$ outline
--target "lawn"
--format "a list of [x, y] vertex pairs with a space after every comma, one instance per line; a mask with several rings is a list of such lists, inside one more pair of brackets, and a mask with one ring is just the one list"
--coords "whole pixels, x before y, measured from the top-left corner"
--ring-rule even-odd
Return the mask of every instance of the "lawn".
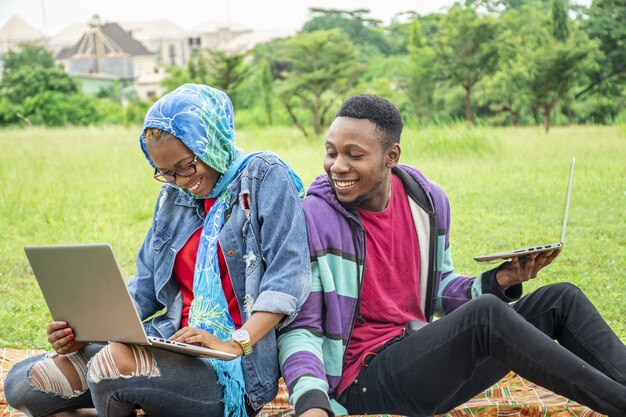
[[[446, 190], [451, 202], [453, 216], [452, 239], [455, 267], [460, 273], [479, 274], [485, 266], [472, 261], [474, 255], [528, 245], [559, 241], [562, 213], [571, 156], [577, 156], [577, 162], [566, 247], [560, 257], [534, 281], [526, 285], [526, 292], [546, 283], [569, 281], [583, 288], [622, 340], [626, 341], [626, 304], [623, 293], [626, 289], [626, 127], [584, 127], [554, 128], [548, 136], [539, 128], [500, 129], [492, 128], [467, 129], [461, 125], [437, 128], [407, 129], [402, 138], [402, 162], [417, 166]], [[0, 347], [46, 347], [45, 327], [50, 318], [45, 304], [23, 253], [23, 245], [110, 242], [127, 278], [135, 272], [134, 257], [149, 226], [159, 184], [151, 178], [151, 170], [138, 146], [137, 134], [140, 129], [112, 128], [88, 128], [0, 130]], [[270, 128], [238, 132], [239, 145], [247, 150], [271, 150], [277, 152], [300, 173], [306, 185], [322, 170], [323, 139], [304, 140], [295, 129]]]

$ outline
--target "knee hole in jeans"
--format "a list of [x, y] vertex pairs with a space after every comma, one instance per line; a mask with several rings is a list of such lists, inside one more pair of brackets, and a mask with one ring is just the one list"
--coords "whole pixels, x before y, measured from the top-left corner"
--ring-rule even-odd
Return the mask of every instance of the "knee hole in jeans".
[[43, 392], [56, 394], [64, 398], [69, 398], [77, 396], [85, 392], [87, 388], [86, 380], [87, 368], [87, 363], [85, 358], [79, 351], [65, 355], [51, 354], [34, 363], [29, 372], [30, 378], [30, 384], [36, 389]]
[[89, 363], [88, 370], [88, 376], [89, 380], [95, 383], [108, 379], [131, 378], [137, 376], [144, 376], [153, 377], [160, 376], [160, 372], [150, 350], [144, 346], [134, 345], [128, 345], [120, 343], [111, 343], [98, 352]]

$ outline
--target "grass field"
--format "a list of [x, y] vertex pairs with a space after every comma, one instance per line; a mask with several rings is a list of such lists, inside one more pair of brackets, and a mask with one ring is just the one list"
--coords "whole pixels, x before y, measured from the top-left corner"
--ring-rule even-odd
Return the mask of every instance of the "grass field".
[[[547, 136], [538, 128], [468, 130], [461, 126], [407, 130], [403, 136], [401, 161], [418, 167], [447, 190], [453, 213], [452, 242], [456, 270], [466, 274], [479, 274], [484, 267], [471, 259], [473, 255], [519, 246], [558, 241], [570, 159], [578, 157], [566, 247], [559, 258], [534, 281], [526, 285], [526, 292], [546, 283], [569, 281], [577, 284], [585, 291], [621, 338], [626, 342], [626, 275], [626, 127], [587, 127], [555, 128]], [[126, 277], [134, 273], [134, 257], [149, 226], [159, 184], [151, 178], [151, 170], [137, 144], [138, 128], [91, 128], [0, 130], [0, 347], [46, 347], [44, 328], [50, 317], [23, 252], [23, 245], [30, 244], [83, 243], [108, 242], [112, 244]], [[273, 128], [238, 132], [239, 145], [248, 151], [265, 149], [277, 152], [300, 173], [306, 185], [322, 170], [323, 140], [304, 140], [295, 129]]]

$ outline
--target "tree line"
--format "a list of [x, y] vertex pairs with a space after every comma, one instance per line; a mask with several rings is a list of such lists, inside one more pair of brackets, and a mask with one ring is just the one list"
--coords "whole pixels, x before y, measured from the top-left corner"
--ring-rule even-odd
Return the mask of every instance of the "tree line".
[[[563, 0], [467, 0], [451, 7], [446, 12], [421, 15], [412, 12], [400, 13], [388, 26], [371, 17], [368, 9], [347, 10], [320, 8], [310, 9], [310, 18], [295, 36], [266, 43], [242, 54], [229, 54], [222, 51], [204, 50], [192, 56], [187, 67], [170, 67], [164, 85], [169, 90], [185, 82], [206, 83], [222, 89], [230, 95], [238, 112], [238, 124], [251, 126], [296, 125], [306, 137], [321, 133], [343, 99], [348, 95], [363, 92], [382, 95], [397, 104], [409, 124], [428, 124], [464, 120], [467, 124], [512, 125], [543, 124], [547, 132], [552, 124], [612, 123], [624, 116], [626, 101], [626, 4], [621, 0], [594, 0], [588, 8]], [[33, 112], [43, 98], [40, 93], [34, 100], [26, 91], [18, 98], [14, 90], [25, 90], [20, 83], [34, 84], [11, 63], [14, 55], [5, 56], [3, 78], [0, 88], [0, 123], [7, 123], [2, 112], [22, 100], [22, 112]], [[68, 82], [45, 84], [47, 93], [57, 90], [75, 96], [78, 91]], [[46, 62], [50, 77], [60, 71]], [[112, 100], [116, 94], [104, 92], [103, 99]], [[13, 123], [21, 118], [13, 115]]]

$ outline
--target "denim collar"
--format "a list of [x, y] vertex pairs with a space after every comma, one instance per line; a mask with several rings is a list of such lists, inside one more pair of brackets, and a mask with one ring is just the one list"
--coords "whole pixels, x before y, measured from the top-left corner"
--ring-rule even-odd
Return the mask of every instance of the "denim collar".
[[[188, 207], [194, 207], [197, 209], [197, 213], [200, 218], [204, 219], [205, 215], [206, 215], [204, 207], [204, 200], [202, 199], [194, 198], [193, 196], [182, 193], [178, 193], [178, 195], [175, 201], [175, 205], [183, 206]], [[240, 186], [239, 181], [232, 181], [228, 186], [229, 190], [234, 196], [238, 194]], [[236, 199], [232, 199], [230, 203], [229, 212], [232, 207]]]
[[194, 207], [198, 206], [201, 201], [202, 203], [202, 199], [196, 199], [189, 195], [187, 195], [181, 192], [182, 193], [179, 193], [176, 199], [175, 204], [178, 205], [190, 207]]

